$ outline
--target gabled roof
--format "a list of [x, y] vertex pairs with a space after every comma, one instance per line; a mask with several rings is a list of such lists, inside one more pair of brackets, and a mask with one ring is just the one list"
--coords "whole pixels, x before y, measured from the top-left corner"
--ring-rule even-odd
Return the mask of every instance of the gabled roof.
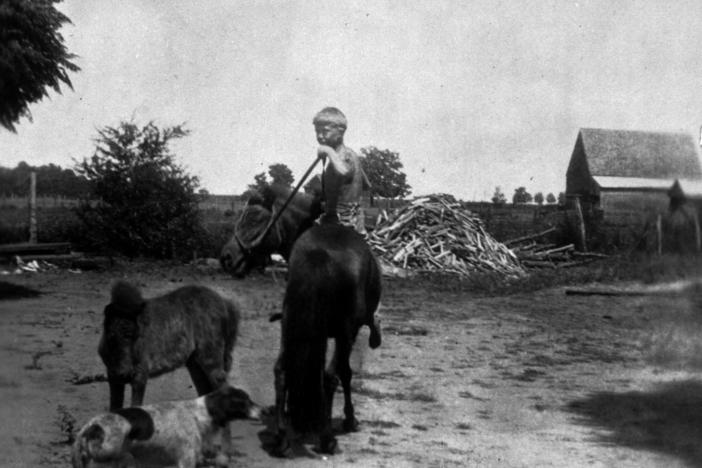
[[702, 198], [702, 180], [677, 179], [677, 189], [681, 190], [684, 195], [688, 197], [695, 198]]
[[660, 178], [673, 179], [677, 178], [696, 179], [702, 178], [702, 171], [694, 139], [690, 135], [682, 133], [672, 133], [582, 128], [580, 133], [591, 176], [630, 177], [655, 179]]

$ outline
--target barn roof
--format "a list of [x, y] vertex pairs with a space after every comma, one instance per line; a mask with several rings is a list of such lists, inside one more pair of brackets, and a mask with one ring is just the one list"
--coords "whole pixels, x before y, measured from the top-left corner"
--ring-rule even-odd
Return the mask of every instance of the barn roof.
[[690, 135], [682, 133], [647, 132], [637, 131], [583, 128], [580, 132], [591, 176], [630, 177], [656, 179], [664, 178], [669, 179], [679, 178], [696, 179], [702, 178], [702, 171], [694, 139]]
[[667, 178], [665, 179], [625, 177], [593, 176], [593, 179], [602, 190], [656, 190], [665, 191], [669, 190], [676, 180]]

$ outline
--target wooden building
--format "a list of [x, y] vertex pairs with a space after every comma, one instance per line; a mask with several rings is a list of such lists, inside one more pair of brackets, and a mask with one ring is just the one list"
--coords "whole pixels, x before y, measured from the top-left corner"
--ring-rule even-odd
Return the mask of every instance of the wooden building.
[[691, 136], [683, 133], [648, 132], [584, 128], [579, 130], [566, 175], [566, 195], [570, 208], [579, 205], [586, 234], [583, 244], [590, 240], [588, 234], [597, 233], [602, 234], [603, 229], [616, 230], [629, 230], [628, 237], [635, 236], [635, 232], [653, 217], [668, 210], [670, 200], [669, 193], [677, 179], [692, 180], [702, 179], [702, 170], [695, 141]]

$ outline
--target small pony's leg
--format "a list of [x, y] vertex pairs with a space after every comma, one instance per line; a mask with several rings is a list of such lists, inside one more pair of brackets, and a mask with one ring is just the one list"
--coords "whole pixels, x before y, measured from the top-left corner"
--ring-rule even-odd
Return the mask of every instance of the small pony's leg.
[[123, 407], [124, 402], [125, 384], [114, 380], [109, 380], [110, 400], [110, 411], [114, 411]]
[[131, 396], [131, 406], [142, 406], [144, 399], [147, 380], [143, 379], [144, 380], [138, 379], [140, 380], [133, 380], [131, 384], [132, 393]]
[[196, 390], [199, 396], [209, 393], [215, 389], [213, 386], [207, 373], [203, 368], [194, 355], [191, 355], [186, 362], [186, 367], [190, 375]]

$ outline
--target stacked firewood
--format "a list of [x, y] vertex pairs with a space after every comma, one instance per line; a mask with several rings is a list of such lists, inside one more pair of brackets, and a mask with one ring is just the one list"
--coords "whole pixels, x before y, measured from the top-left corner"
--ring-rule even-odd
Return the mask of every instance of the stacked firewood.
[[476, 272], [495, 272], [512, 277], [523, 276], [525, 272], [518, 259], [510, 249], [490, 236], [485, 230], [482, 222], [478, 216], [462, 208], [451, 195], [437, 194], [414, 199], [410, 204], [388, 214], [382, 211], [376, 223], [376, 227], [369, 236], [369, 242], [381, 261], [405, 270], [453, 273], [464, 277]]
[[576, 251], [574, 244], [559, 245], [554, 243], [550, 243], [544, 240], [545, 236], [555, 231], [557, 228], [551, 228], [542, 232], [535, 234], [506, 241], [505, 245], [509, 247], [520, 260], [523, 265], [530, 268], [562, 268], [582, 265], [591, 261], [607, 257], [606, 255], [597, 253], [580, 252]]

